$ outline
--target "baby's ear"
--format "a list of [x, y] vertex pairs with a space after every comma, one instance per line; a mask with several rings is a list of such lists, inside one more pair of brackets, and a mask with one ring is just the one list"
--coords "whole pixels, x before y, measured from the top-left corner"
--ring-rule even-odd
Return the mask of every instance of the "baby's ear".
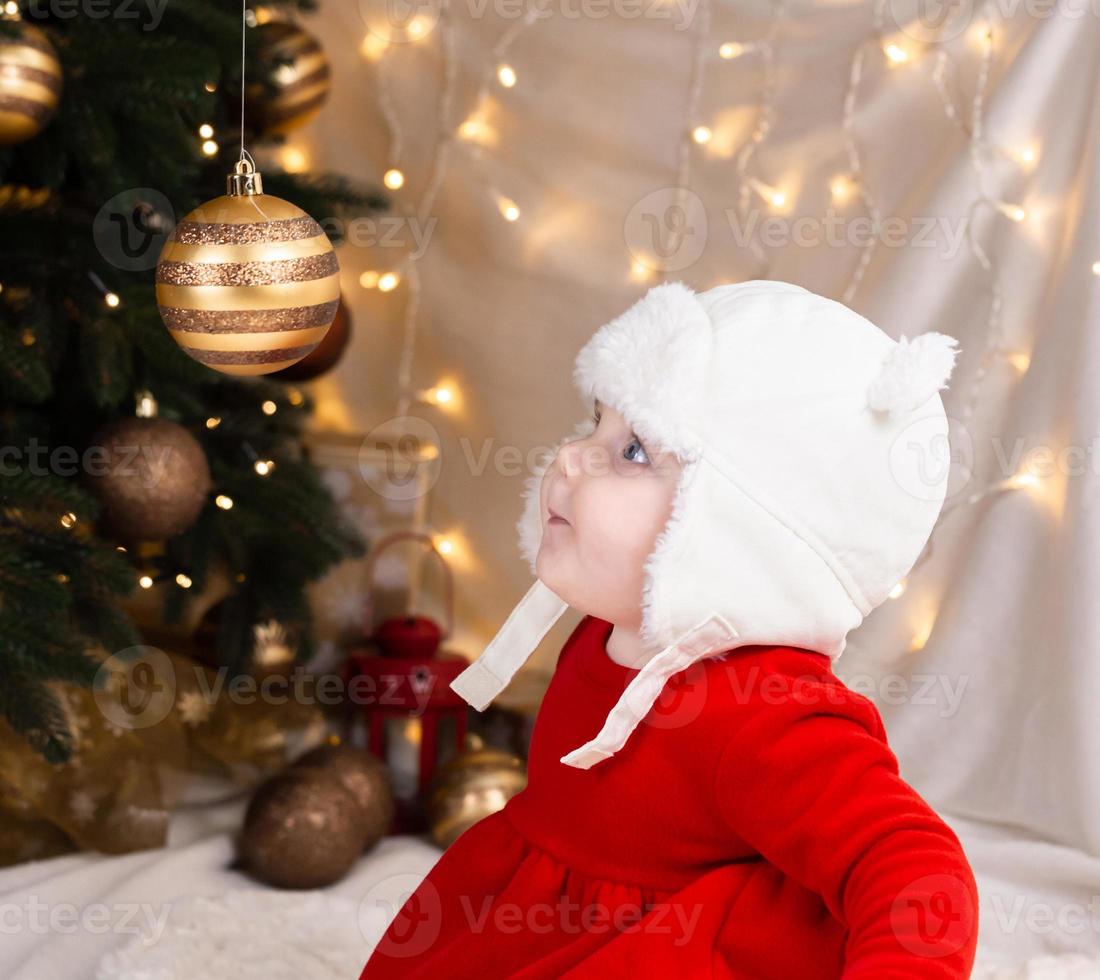
[[936, 332], [928, 332], [908, 341], [904, 334], [886, 358], [867, 389], [867, 405], [876, 411], [888, 411], [893, 415], [903, 414], [921, 406], [945, 386], [953, 370], [957, 353], [955, 338]]

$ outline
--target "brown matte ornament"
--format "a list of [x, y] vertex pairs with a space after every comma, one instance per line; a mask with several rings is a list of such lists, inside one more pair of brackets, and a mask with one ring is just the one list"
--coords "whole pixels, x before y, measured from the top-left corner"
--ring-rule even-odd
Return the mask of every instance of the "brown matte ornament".
[[[55, 49], [45, 33], [36, 27], [21, 22], [17, 37], [0, 36], [0, 145], [15, 145], [36, 136], [48, 123], [56, 110], [61, 94], [63, 77], [62, 68]], [[2, 16], [3, 20], [22, 20], [17, 14]]]
[[240, 842], [241, 854], [251, 871], [264, 881], [277, 887], [301, 889], [323, 887], [340, 880], [351, 868], [363, 850], [364, 824], [358, 803], [335, 774], [316, 768], [297, 768], [291, 767], [261, 785], [249, 803]]
[[261, 177], [249, 161], [241, 160], [227, 180], [227, 194], [204, 203], [178, 223], [162, 249], [156, 269], [156, 297], [160, 314], [171, 335], [189, 356], [215, 370], [230, 375], [269, 375], [302, 360], [318, 346], [333, 324], [340, 298], [339, 266], [333, 246], [318, 223], [298, 207], [278, 197], [263, 194]]
[[89, 465], [87, 479], [101, 502], [105, 521], [112, 531], [124, 540], [159, 540], [180, 534], [195, 521], [206, 502], [213, 485], [205, 453], [197, 439], [183, 426], [165, 418], [136, 416], [119, 419], [103, 427], [92, 437], [91, 444], [99, 453], [96, 465]]
[[257, 25], [253, 30], [259, 49], [259, 59], [265, 67], [265, 72], [276, 91], [271, 95], [259, 84], [248, 84], [245, 95], [248, 114], [263, 137], [284, 134], [305, 124], [313, 118], [327, 99], [331, 86], [331, 69], [323, 49], [313, 36], [296, 24], [283, 21], [273, 20]]
[[365, 834], [364, 849], [370, 849], [389, 832], [395, 813], [395, 800], [389, 772], [384, 763], [367, 750], [348, 745], [321, 745], [305, 754], [294, 763], [294, 768], [319, 768], [336, 775], [356, 799], [363, 817]]
[[274, 374], [279, 380], [292, 381], [305, 381], [314, 379], [326, 373], [333, 368], [343, 355], [350, 339], [351, 325], [346, 305], [341, 297], [332, 326], [313, 351], [300, 361]]

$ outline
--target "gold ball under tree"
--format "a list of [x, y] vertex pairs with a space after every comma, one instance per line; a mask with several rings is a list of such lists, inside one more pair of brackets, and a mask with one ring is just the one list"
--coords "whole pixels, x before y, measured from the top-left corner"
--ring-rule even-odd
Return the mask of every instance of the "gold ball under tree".
[[388, 769], [384, 763], [367, 750], [342, 744], [338, 745], [322, 745], [308, 752], [294, 762], [294, 768], [318, 768], [336, 775], [357, 801], [364, 821], [365, 836], [364, 849], [370, 849], [390, 831], [395, 814], [395, 801]]
[[301, 126], [313, 118], [327, 98], [331, 87], [331, 69], [325, 53], [316, 39], [297, 24], [274, 20], [257, 25], [252, 31], [259, 46], [259, 60], [271, 85], [276, 89], [272, 95], [258, 83], [246, 85], [246, 104], [249, 116], [263, 137], [286, 133]]
[[92, 437], [91, 446], [98, 449], [95, 465], [89, 464], [86, 478], [102, 504], [103, 519], [115, 534], [126, 541], [157, 540], [178, 535], [191, 526], [204, 506], [212, 486], [208, 462], [202, 446], [186, 428], [167, 418], [124, 417], [106, 425]]
[[34, 137], [47, 125], [56, 110], [62, 89], [62, 68], [56, 51], [45, 33], [36, 27], [25, 23], [16, 14], [0, 17], [4, 21], [20, 20], [18, 35], [13, 38], [0, 34], [0, 145], [13, 145]]
[[363, 850], [364, 826], [358, 803], [335, 774], [313, 767], [298, 769], [292, 767], [262, 783], [247, 807], [240, 843], [241, 856], [254, 874], [267, 883], [282, 888], [316, 888], [335, 883], [348, 872]]
[[189, 356], [219, 372], [232, 375], [265, 375], [293, 365], [314, 350], [332, 326], [340, 299], [339, 266], [333, 246], [317, 222], [294, 204], [262, 192], [262, 180], [249, 161], [241, 160], [227, 180], [227, 194], [201, 205], [178, 223], [162, 249], [156, 269], [156, 297], [161, 317], [173, 338]]

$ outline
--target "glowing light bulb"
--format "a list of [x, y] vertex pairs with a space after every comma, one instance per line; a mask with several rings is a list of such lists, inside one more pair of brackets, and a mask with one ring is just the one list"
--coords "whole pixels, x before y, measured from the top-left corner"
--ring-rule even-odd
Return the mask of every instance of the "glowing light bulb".
[[71, 512], [68, 512], [60, 517], [60, 524], [67, 529], [71, 529], [77, 522], [77, 518], [75, 514]]
[[515, 71], [509, 64], [501, 64], [497, 70], [497, 75], [498, 79], [503, 87], [510, 88], [516, 84], [517, 78]]
[[454, 542], [447, 538], [441, 538], [436, 541], [436, 549], [443, 555], [448, 555], [453, 553], [455, 549]]
[[388, 292], [393, 290], [400, 283], [400, 278], [395, 272], [387, 272], [378, 277], [377, 288], [383, 292]]
[[904, 577], [892, 587], [888, 595], [889, 599], [896, 599], [904, 593], [907, 585], [907, 577]]
[[221, 417], [208, 417], [205, 424], [208, 429], [212, 430], [216, 428], [220, 425], [221, 421]]
[[455, 390], [448, 385], [442, 384], [437, 386], [429, 391], [429, 398], [435, 403], [439, 405], [444, 405], [451, 404], [455, 398]]
[[1091, 265], [1091, 270], [1094, 275], [1100, 276], [1100, 261], [1096, 261]]
[[205, 139], [210, 139], [214, 134], [214, 130], [212, 125], [208, 123], [200, 124], [198, 131], [199, 136]]
[[1040, 481], [1039, 477], [1033, 473], [1027, 472], [1023, 472], [1015, 475], [1007, 481], [1008, 486], [1015, 489], [1021, 489], [1027, 487], [1034, 487], [1038, 485]]
[[302, 173], [309, 169], [309, 157], [301, 148], [290, 146], [283, 146], [280, 151], [280, 164], [287, 173]]
[[477, 141], [484, 133], [484, 126], [480, 121], [471, 118], [466, 120], [459, 126], [458, 133], [463, 138], [472, 141]]
[[202, 145], [202, 152], [208, 156], [213, 156], [217, 154], [219, 148], [217, 143], [211, 139], [206, 139]]
[[508, 198], [501, 198], [498, 204], [500, 210], [505, 219], [509, 221], [514, 221], [518, 219], [520, 211], [515, 202]]
[[901, 65], [909, 61], [910, 55], [908, 51], [900, 45], [895, 42], [890, 42], [884, 48], [884, 52], [891, 65], [896, 66]]
[[266, 476], [270, 474], [276, 466], [273, 460], [257, 460], [254, 465], [255, 472], [262, 476]]
[[263, 413], [270, 416], [276, 413], [277, 409], [277, 404], [272, 400], [265, 400], [262, 404], [261, 408]]
[[184, 573], [178, 573], [175, 579], [176, 583], [182, 588], [190, 588], [192, 584], [192, 579]]
[[375, 61], [379, 60], [389, 47], [389, 41], [378, 34], [369, 32], [364, 38], [360, 45], [360, 53], [366, 58], [371, 61]]
[[120, 305], [120, 298], [115, 292], [107, 292], [104, 297], [104, 301], [108, 307], [115, 308]]
[[636, 259], [632, 262], [630, 275], [633, 280], [640, 282], [648, 280], [653, 275], [653, 269], [646, 263], [640, 259]]
[[928, 621], [923, 625], [913, 637], [910, 649], [911, 652], [917, 652], [923, 649], [931, 635], [934, 625], [934, 619], [930, 617]]
[[847, 175], [838, 175], [830, 182], [830, 188], [833, 199], [839, 203], [847, 201], [855, 194], [856, 188], [855, 181]]
[[1016, 222], [1022, 222], [1027, 216], [1026, 210], [1018, 205], [1011, 204], [1006, 202], [998, 201], [995, 204], [996, 208], [1007, 217]]
[[153, 578], [147, 574], [144, 574], [139, 577], [138, 582], [141, 588], [148, 589], [152, 587], [154, 583]]
[[725, 42], [720, 45], [719, 50], [720, 57], [726, 60], [729, 60], [737, 57], [751, 49], [751, 45], [738, 42]]
[[409, 37], [414, 40], [418, 40], [426, 36], [431, 30], [432, 22], [427, 16], [417, 16], [410, 21], [407, 29]]
[[393, 190], [399, 189], [404, 183], [404, 176], [401, 170], [394, 168], [390, 168], [385, 173], [383, 179], [386, 187]]
[[219, 494], [215, 499], [215, 503], [220, 509], [227, 510], [232, 509], [234, 502], [231, 497], [224, 494]]
[[697, 144], [704, 145], [710, 141], [712, 137], [712, 132], [709, 127], [700, 125], [694, 128], [692, 135], [693, 139]]
[[750, 177], [746, 179], [750, 187], [754, 190], [766, 201], [776, 207], [783, 207], [786, 203], [786, 195], [779, 190], [764, 183], [756, 178]]
[[1029, 167], [1035, 164], [1038, 157], [1038, 149], [1033, 145], [1026, 145], [1018, 149], [1015, 154], [1017, 160], [1023, 165]]
[[1008, 355], [1007, 358], [1008, 362], [1021, 374], [1025, 373], [1028, 369], [1030, 365], [1030, 355], [1025, 352], [1016, 352]]

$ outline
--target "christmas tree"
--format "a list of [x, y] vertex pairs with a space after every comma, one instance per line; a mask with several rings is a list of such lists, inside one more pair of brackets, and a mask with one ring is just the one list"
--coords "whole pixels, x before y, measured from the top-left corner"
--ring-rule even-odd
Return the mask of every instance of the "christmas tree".
[[[0, 715], [50, 762], [68, 761], [73, 749], [52, 682], [91, 684], [105, 656], [142, 643], [142, 633], [122, 602], [133, 590], [168, 583], [162, 619], [174, 623], [219, 568], [233, 584], [218, 613], [217, 655], [232, 671], [247, 668], [256, 624], [272, 620], [298, 628], [300, 660], [313, 655], [305, 586], [345, 557], [363, 554], [364, 542], [342, 516], [301, 449], [301, 425], [312, 404], [306, 394], [273, 376], [235, 377], [214, 370], [185, 353], [168, 332], [158, 310], [154, 281], [157, 257], [176, 220], [222, 192], [245, 143], [277, 143], [280, 137], [239, 126], [242, 58], [251, 99], [270, 99], [275, 73], [285, 62], [257, 43], [250, 28], [242, 56], [242, 10], [214, 0], [182, 0], [145, 6], [122, 0], [60, 6], [7, 0], [0, 23], [0, 60], [18, 65], [0, 80], [0, 210]], [[265, 164], [262, 189], [320, 217], [387, 206], [381, 192], [357, 189], [341, 177], [282, 173]], [[153, 424], [140, 450], [179, 449], [188, 465], [162, 479], [142, 509], [132, 473], [102, 472], [105, 435]], [[316, 7], [312, 0], [266, 4], [262, 17], [292, 20]], [[338, 230], [324, 228], [338, 245]]]

